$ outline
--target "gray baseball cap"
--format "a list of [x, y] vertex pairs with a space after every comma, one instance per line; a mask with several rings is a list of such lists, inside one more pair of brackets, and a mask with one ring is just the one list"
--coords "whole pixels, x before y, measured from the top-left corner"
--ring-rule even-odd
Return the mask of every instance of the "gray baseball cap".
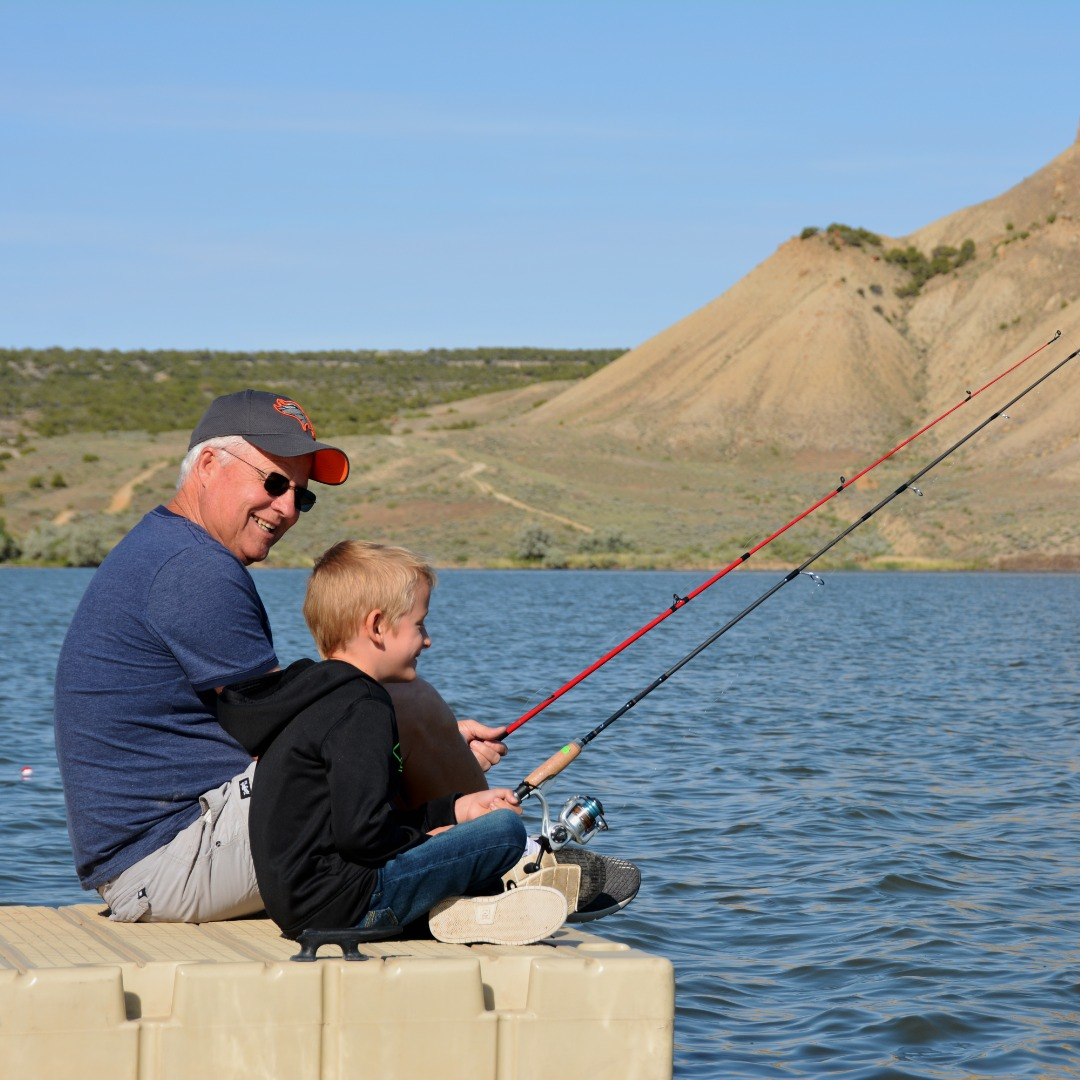
[[208, 407], [192, 434], [189, 449], [209, 439], [226, 436], [240, 436], [263, 452], [280, 457], [295, 457], [314, 454], [310, 479], [328, 485], [339, 485], [347, 479], [350, 467], [347, 455], [339, 449], [316, 440], [314, 428], [302, 407], [293, 399], [270, 392], [247, 389], [216, 398]]

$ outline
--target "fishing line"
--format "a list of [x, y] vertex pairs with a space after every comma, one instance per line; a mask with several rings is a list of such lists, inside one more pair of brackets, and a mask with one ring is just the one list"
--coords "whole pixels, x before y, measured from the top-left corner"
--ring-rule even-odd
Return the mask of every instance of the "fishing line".
[[[566, 745], [520, 783], [514, 793], [521, 800], [533, 792], [544, 782], [560, 772], [580, 755], [585, 746], [654, 690], [715, 642], [788, 583], [806, 572], [810, 566], [904, 491], [917, 489], [916, 482], [1063, 367], [1080, 353], [1077, 349], [1010, 400], [1000, 409], [988, 417], [866, 512], [696, 647], [659, 676], [585, 736]], [[964, 403], [976, 395], [969, 391]], [[1051, 341], [1060, 336], [1059, 331]]]
[[730, 572], [747, 561], [756, 553], [803, 519], [894, 455], [917, 438], [987, 389], [1014, 371], [1062, 336], [1059, 329], [1051, 339], [975, 391], [967, 390], [963, 399], [905, 439], [877, 460], [849, 478], [841, 476], [839, 485], [780, 528], [751, 548], [685, 596], [674, 594], [672, 604], [653, 619], [506, 727], [508, 735], [541, 712], [582, 681]]

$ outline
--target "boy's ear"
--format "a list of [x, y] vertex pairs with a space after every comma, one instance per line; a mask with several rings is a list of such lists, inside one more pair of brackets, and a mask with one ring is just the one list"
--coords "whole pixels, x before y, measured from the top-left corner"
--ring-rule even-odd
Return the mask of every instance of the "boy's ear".
[[385, 613], [379, 609], [374, 609], [368, 613], [364, 621], [363, 629], [367, 637], [374, 642], [381, 642], [386, 626]]

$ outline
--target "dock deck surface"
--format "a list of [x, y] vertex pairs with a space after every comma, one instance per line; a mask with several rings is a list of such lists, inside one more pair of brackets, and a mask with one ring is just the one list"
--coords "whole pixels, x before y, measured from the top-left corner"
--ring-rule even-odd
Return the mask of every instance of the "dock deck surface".
[[264, 917], [204, 924], [116, 923], [104, 917], [101, 903], [60, 907], [0, 906], [0, 1078], [107, 1080], [192, 1080], [202, 1072], [216, 1080], [333, 1080], [438, 1076], [442, 1080], [536, 1080], [573, 1076], [627, 1080], [668, 1080], [673, 1066], [674, 973], [670, 961], [567, 925], [547, 941], [530, 946], [450, 945], [430, 940], [397, 939], [360, 945], [361, 960], [346, 960], [334, 946], [322, 946], [317, 963], [293, 962], [300, 949]]

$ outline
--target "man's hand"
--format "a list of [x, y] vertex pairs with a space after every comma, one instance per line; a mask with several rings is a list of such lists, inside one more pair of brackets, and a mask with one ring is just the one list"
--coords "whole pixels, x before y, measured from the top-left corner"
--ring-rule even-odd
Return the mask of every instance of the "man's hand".
[[455, 801], [455, 817], [459, 824], [498, 809], [510, 809], [521, 816], [522, 810], [519, 801], [511, 789], [490, 789], [461, 796]]
[[470, 719], [457, 721], [458, 730], [483, 771], [487, 771], [507, 753], [507, 746], [499, 740], [506, 734], [506, 726], [490, 727]]

